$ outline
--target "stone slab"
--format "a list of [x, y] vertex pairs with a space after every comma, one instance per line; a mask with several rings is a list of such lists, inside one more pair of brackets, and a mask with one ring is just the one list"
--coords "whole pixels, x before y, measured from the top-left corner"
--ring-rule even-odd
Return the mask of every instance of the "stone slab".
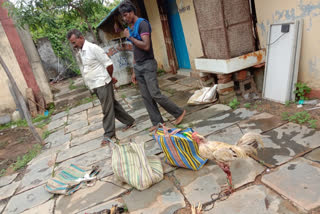
[[28, 166], [31, 165], [36, 162], [45, 158], [50, 157], [52, 158], [50, 159], [54, 159], [59, 152], [64, 151], [70, 148], [70, 142], [67, 142], [63, 144], [62, 145], [47, 149], [40, 151], [42, 152], [28, 163]]
[[86, 114], [88, 114], [88, 118], [92, 117], [93, 116], [98, 114], [102, 114], [102, 107], [100, 106], [95, 106], [95, 107], [88, 109], [88, 113]]
[[255, 185], [242, 190], [236, 192], [230, 195], [227, 200], [221, 201], [217, 201], [213, 209], [207, 212], [204, 212], [204, 214], [266, 214], [295, 214], [302, 213], [287, 201], [284, 200], [274, 192], [267, 188], [262, 185]]
[[72, 124], [80, 121], [87, 121], [88, 117], [87, 115], [87, 111], [81, 111], [81, 112], [73, 114], [74, 115], [69, 115], [68, 118], [68, 124]]
[[1, 202], [0, 203], [0, 213], [2, 213], [7, 204], [3, 201]]
[[147, 155], [154, 155], [158, 154], [162, 152], [162, 150], [159, 145], [147, 131], [140, 133], [138, 133], [138, 136], [132, 138], [134, 139], [133, 141], [137, 143], [144, 143], [144, 145], [145, 151]]
[[68, 113], [64, 111], [62, 112], [61, 112], [52, 116], [51, 119], [53, 121], [59, 119], [68, 115]]
[[79, 190], [74, 194], [70, 196], [61, 196], [57, 199], [55, 209], [55, 214], [73, 213], [77, 213], [85, 210], [89, 208], [110, 200], [117, 197], [122, 194], [126, 192], [127, 190], [119, 187], [110, 183], [99, 181], [98, 180], [94, 186]]
[[69, 159], [60, 164], [59, 165], [59, 166], [55, 168], [55, 171], [58, 171], [68, 166], [70, 166], [70, 164], [78, 164], [76, 165], [87, 167], [91, 165], [96, 165], [94, 164], [100, 161], [111, 157], [111, 155], [110, 148], [106, 146], [106, 147], [99, 148], [95, 150], [91, 151], [88, 152], [74, 158]]
[[291, 159], [297, 155], [310, 149], [315, 148], [319, 146], [320, 132], [294, 123], [287, 123], [287, 124], [272, 130], [265, 133], [263, 138], [264, 144], [264, 150], [258, 151], [258, 155], [259, 159], [272, 166], [279, 165]]
[[35, 207], [23, 212], [22, 214], [53, 214], [54, 212], [54, 206], [55, 200], [53, 199], [39, 206]]
[[93, 124], [91, 124], [88, 126], [72, 132], [71, 131], [72, 139], [80, 138], [78, 137], [88, 134], [90, 132], [95, 131], [99, 129], [103, 128], [102, 121], [101, 119], [101, 121]]
[[50, 199], [53, 195], [48, 192], [44, 189], [44, 186], [40, 186], [35, 188], [17, 195], [13, 196], [9, 201], [4, 211], [4, 213], [12, 214], [15, 213], [20, 213], [31, 208], [38, 206], [44, 203]]
[[13, 195], [20, 184], [20, 181], [16, 182], [14, 182], [6, 186], [0, 188], [0, 201], [7, 198], [11, 197]]
[[64, 129], [62, 129], [60, 130], [55, 132], [49, 135], [44, 141], [47, 145], [46, 144], [45, 148], [51, 148], [62, 145], [71, 140], [71, 134], [64, 134]]
[[35, 162], [28, 166], [23, 177], [21, 181], [21, 184], [18, 191], [19, 193], [30, 189], [43, 184], [51, 177], [53, 171], [55, 160], [55, 155], [54, 157], [50, 156], [48, 156]]
[[101, 170], [97, 176], [98, 179], [100, 180], [113, 174], [112, 163], [112, 161], [111, 156], [110, 158], [97, 162], [99, 163], [92, 164], [94, 165], [98, 165]]
[[93, 106], [97, 107], [95, 106], [101, 106], [100, 100], [99, 99], [95, 99], [94, 101], [93, 99]]
[[103, 116], [103, 115], [104, 114], [100, 113], [89, 117], [88, 120], [89, 124], [94, 124], [95, 123], [102, 122]]
[[229, 127], [218, 131], [206, 137], [207, 140], [211, 141], [215, 141], [224, 142], [230, 144], [235, 145], [238, 141], [243, 135], [242, 131], [241, 130], [237, 125], [234, 125]]
[[199, 123], [202, 121], [215, 116], [226, 111], [230, 110], [231, 108], [228, 106], [220, 104], [215, 104], [217, 105], [213, 105], [208, 108], [203, 109], [186, 116], [185, 117], [183, 121], [182, 126], [187, 126], [192, 123], [194, 125]]
[[[179, 169], [174, 171], [174, 175], [183, 189], [183, 192], [187, 199], [191, 204], [206, 203], [211, 201], [211, 195], [214, 193], [219, 193], [221, 190], [221, 186], [226, 184], [227, 182], [226, 174], [216, 165], [210, 160], [201, 170], [195, 172], [187, 169]], [[245, 159], [237, 160], [231, 163], [231, 167], [232, 177], [234, 188], [238, 188], [239, 187], [252, 182], [255, 180], [256, 176], [260, 174], [265, 169], [259, 164], [250, 158]]]
[[255, 132], [259, 133], [268, 131], [278, 127], [288, 122], [282, 120], [281, 118], [268, 113], [262, 113], [253, 116], [249, 119], [244, 121], [242, 121], [239, 123], [239, 127], [246, 133], [247, 132]]
[[69, 133], [73, 131], [78, 130], [84, 127], [88, 126], [88, 121], [86, 120], [81, 120], [76, 122], [75, 122], [65, 127], [65, 133]]
[[18, 175], [18, 173], [16, 173], [11, 175], [5, 176], [0, 177], [0, 187], [5, 186], [13, 182]]
[[135, 126], [137, 127], [129, 128], [131, 129], [125, 131], [123, 132], [120, 128], [117, 132], [117, 138], [119, 138], [121, 140], [126, 138], [130, 136], [139, 132], [141, 132], [151, 127], [152, 125], [151, 121], [149, 120], [145, 121], [141, 123], [139, 123]]
[[132, 190], [134, 188], [132, 187], [128, 184], [119, 180], [113, 173], [112, 175], [105, 177], [101, 179], [102, 181], [111, 183], [115, 185], [128, 190]]
[[59, 119], [52, 121], [48, 124], [48, 131], [51, 131], [61, 127], [65, 126], [65, 125], [67, 121], [67, 117], [66, 116]]
[[145, 214], [154, 213], [173, 214], [177, 210], [181, 208], [186, 206], [183, 195], [181, 194], [173, 184], [173, 183], [167, 180], [164, 180], [154, 185], [147, 190], [141, 191], [134, 190], [128, 194], [123, 196], [123, 199], [128, 208], [129, 212], [133, 214]]
[[123, 207], [125, 206], [123, 202], [122, 198], [118, 198], [113, 200], [112, 200], [98, 205], [93, 207], [80, 212], [77, 214], [81, 214], [98, 213], [102, 213], [106, 210], [110, 210], [111, 209], [113, 205], [117, 205], [119, 207]]
[[320, 163], [320, 148], [319, 148], [317, 149], [316, 149], [309, 153], [305, 155], [305, 158], [312, 161], [319, 163]]
[[75, 147], [71, 147], [70, 149], [63, 151], [59, 152], [57, 157], [56, 162], [59, 163], [71, 158], [81, 155], [88, 152], [92, 151], [101, 147], [101, 142], [102, 138], [97, 138], [99, 139], [95, 139], [88, 142]]
[[204, 119], [200, 121], [198, 121], [194, 127], [195, 131], [200, 132], [198, 133], [205, 136], [225, 128], [235, 124], [241, 121], [249, 118], [258, 112], [254, 111], [250, 111], [246, 109], [242, 108], [232, 111], [224, 112], [207, 119]]
[[299, 158], [285, 164], [268, 174], [265, 174], [262, 178], [262, 182], [266, 184], [277, 192], [284, 196], [295, 203], [299, 206], [309, 211], [320, 206], [320, 182], [319, 184], [320, 176], [320, 164], [307, 160], [303, 158]]
[[95, 131], [90, 132], [87, 134], [74, 139], [71, 141], [71, 145], [72, 147], [81, 145], [82, 144], [98, 138], [102, 138], [104, 133], [104, 129], [102, 128], [100, 129], [99, 129]]
[[90, 103], [83, 104], [71, 109], [70, 108], [69, 115], [72, 115], [79, 112], [84, 111], [88, 109], [93, 107], [93, 103], [92, 102], [88, 102]]

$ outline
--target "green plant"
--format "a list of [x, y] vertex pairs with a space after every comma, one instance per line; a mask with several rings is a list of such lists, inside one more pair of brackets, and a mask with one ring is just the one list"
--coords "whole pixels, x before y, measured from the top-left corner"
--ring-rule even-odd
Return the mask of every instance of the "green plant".
[[314, 120], [309, 120], [308, 123], [310, 128], [316, 129], [317, 127], [317, 120], [313, 119]]
[[310, 120], [311, 119], [311, 115], [307, 112], [305, 111], [301, 111], [303, 112], [298, 112], [293, 115], [289, 116], [289, 121], [291, 122], [295, 122], [299, 124], [302, 124]]
[[239, 108], [237, 107], [241, 104], [240, 103], [237, 99], [238, 98], [234, 98], [230, 103], [229, 101], [229, 107], [231, 107], [233, 109]]
[[76, 89], [78, 87], [74, 85], [74, 81], [71, 79], [69, 79], [69, 89], [72, 90]]
[[161, 76], [165, 74], [165, 70], [160, 68], [158, 68], [157, 72], [159, 76]]
[[21, 157], [21, 156], [18, 157], [16, 162], [13, 165], [13, 170], [16, 171], [26, 166], [32, 159], [38, 155], [42, 148], [43, 147], [39, 144], [37, 144], [33, 146], [31, 150], [28, 151], [28, 153]]
[[281, 115], [282, 120], [286, 121], [287, 120], [289, 119], [289, 115], [291, 115], [287, 112], [283, 112]]
[[42, 139], [46, 139], [52, 132], [47, 130], [44, 132], [43, 131], [42, 138]]
[[296, 90], [294, 92], [296, 96], [296, 100], [307, 100], [306, 94], [310, 93], [311, 89], [311, 88], [306, 85], [306, 83], [302, 83], [298, 82], [295, 86], [296, 86]]
[[290, 101], [286, 101], [285, 104], [286, 108], [287, 107], [290, 105]]
[[244, 106], [246, 108], [250, 108], [251, 107], [251, 103], [245, 103]]
[[6, 169], [1, 169], [0, 172], [0, 177], [4, 176], [6, 173]]

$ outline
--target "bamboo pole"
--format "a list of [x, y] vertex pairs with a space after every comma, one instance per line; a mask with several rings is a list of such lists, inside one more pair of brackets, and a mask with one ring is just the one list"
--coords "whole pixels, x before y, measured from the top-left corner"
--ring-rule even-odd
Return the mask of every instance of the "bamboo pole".
[[41, 138], [37, 132], [33, 124], [32, 123], [31, 117], [24, 99], [16, 83], [7, 66], [3, 60], [1, 56], [0, 57], [0, 63], [8, 77], [9, 80], [12, 86], [13, 91], [22, 109], [22, 111], [27, 122], [30, 130], [32, 133], [36, 141], [42, 144], [43, 143]]

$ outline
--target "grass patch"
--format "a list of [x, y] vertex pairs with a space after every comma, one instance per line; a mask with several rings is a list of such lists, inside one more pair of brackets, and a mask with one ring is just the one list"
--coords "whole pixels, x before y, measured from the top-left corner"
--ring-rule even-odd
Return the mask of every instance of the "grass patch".
[[33, 146], [33, 147], [28, 153], [21, 157], [21, 156], [18, 157], [16, 162], [12, 165], [13, 170], [16, 171], [26, 166], [32, 159], [38, 155], [42, 148], [43, 147], [39, 144], [37, 144]]
[[1, 125], [0, 126], [0, 130], [9, 129], [7, 128], [16, 127], [27, 127], [28, 125], [26, 121], [27, 120], [20, 120], [13, 122], [14, 121]]
[[245, 102], [244, 107], [248, 109], [251, 108], [251, 103], [246, 103]]
[[240, 103], [237, 99], [238, 98], [234, 98], [230, 103], [229, 101], [229, 107], [231, 107], [233, 109], [237, 109], [239, 107]]
[[74, 85], [74, 82], [71, 78], [69, 81], [69, 89], [72, 90], [77, 89], [77, 86]]
[[0, 177], [4, 176], [6, 173], [6, 169], [1, 169], [0, 172]]
[[164, 69], [159, 68], [157, 71], [159, 77], [160, 76], [161, 76], [165, 74], [166, 73]]
[[283, 120], [300, 124], [308, 124], [308, 127], [315, 129], [317, 128], [317, 120], [313, 119], [310, 114], [306, 111], [302, 111], [291, 115], [287, 112], [283, 112], [281, 116]]
[[43, 131], [42, 138], [43, 140], [47, 138], [52, 132], [47, 130], [44, 132]]

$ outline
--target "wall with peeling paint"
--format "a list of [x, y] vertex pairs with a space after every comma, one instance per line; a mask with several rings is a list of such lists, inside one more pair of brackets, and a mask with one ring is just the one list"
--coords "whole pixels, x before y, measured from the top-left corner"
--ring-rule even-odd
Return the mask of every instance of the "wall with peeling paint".
[[260, 42], [262, 47], [266, 47], [270, 23], [279, 23], [293, 21], [297, 19], [304, 19], [304, 26], [301, 50], [300, 64], [298, 81], [305, 82], [308, 86], [312, 88], [315, 93], [320, 96], [320, 48], [316, 48], [320, 45], [320, 0], [267, 0], [269, 1], [261, 0], [255, 0], [258, 23], [257, 25]]
[[[1, 50], [0, 54], [14, 78], [20, 90], [24, 97], [26, 97], [26, 91], [27, 85], [23, 75], [21, 71], [17, 60], [12, 49], [6, 34], [2, 26], [1, 21], [0, 24], [0, 50]], [[14, 100], [9, 89], [9, 81], [5, 72], [2, 67], [1, 65], [0, 67], [0, 83], [1, 87], [0, 94], [0, 113], [10, 113], [14, 111], [16, 107]]]
[[158, 67], [163, 69], [167, 71], [171, 69], [170, 68], [166, 48], [164, 37], [163, 30], [160, 18], [160, 15], [156, 0], [144, 0], [144, 2], [148, 18], [150, 23], [152, 27], [152, 33], [151, 35], [152, 39], [152, 43], [155, 57], [158, 63]]
[[199, 30], [197, 21], [196, 16], [194, 5], [192, 0], [176, 0], [183, 29], [187, 47], [192, 70], [195, 70], [195, 64], [194, 59], [203, 56], [203, 52], [202, 47]]

